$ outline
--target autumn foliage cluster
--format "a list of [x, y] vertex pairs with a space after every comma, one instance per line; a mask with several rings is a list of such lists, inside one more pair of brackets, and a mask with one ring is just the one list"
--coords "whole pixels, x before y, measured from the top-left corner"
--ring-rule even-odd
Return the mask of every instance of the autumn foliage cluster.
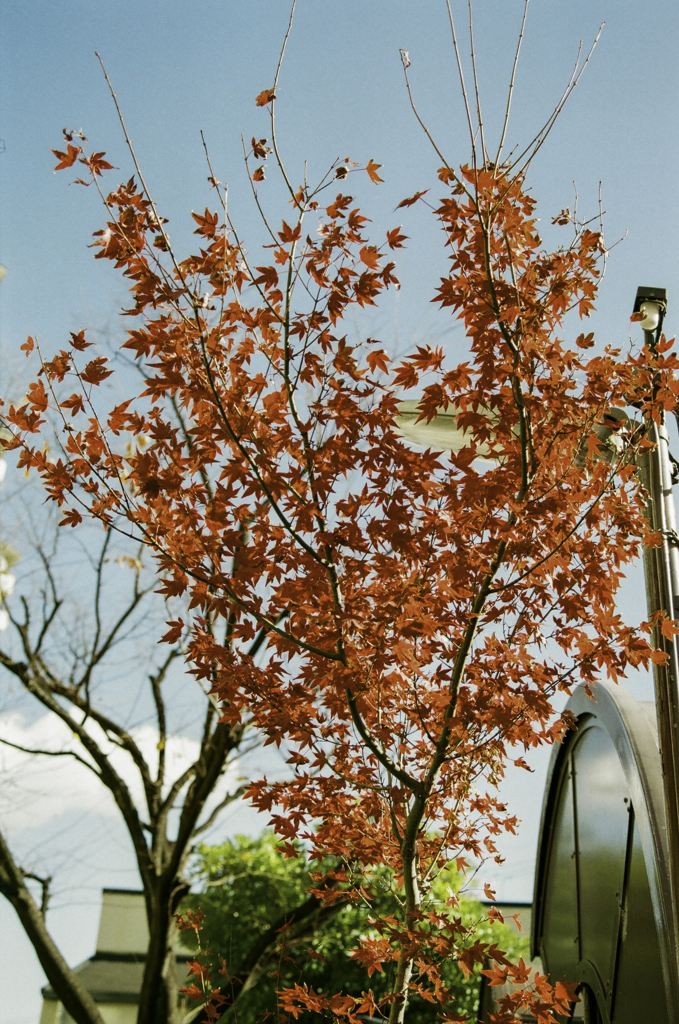
[[[670, 395], [670, 352], [595, 350], [592, 335], [572, 329], [593, 308], [602, 260], [600, 233], [577, 225], [570, 240], [548, 253], [537, 233], [534, 200], [513, 168], [475, 162], [458, 170], [442, 165], [433, 209], [450, 262], [433, 299], [463, 324], [468, 350], [457, 364], [441, 349], [425, 345], [392, 362], [388, 344], [358, 335], [346, 322], [354, 307], [374, 306], [396, 282], [396, 252], [407, 242], [404, 228], [373, 239], [345, 179], [361, 184], [360, 168], [340, 163], [315, 188], [290, 186], [285, 220], [265, 219], [271, 242], [259, 256], [242, 246], [213, 175], [217, 209], [194, 215], [197, 252], [181, 259], [139, 174], [105, 194], [106, 222], [96, 238], [96, 258], [112, 261], [130, 286], [129, 329], [121, 348], [141, 369], [139, 389], [113, 408], [107, 397], [114, 366], [80, 333], [41, 366], [23, 404], [3, 408], [24, 468], [36, 471], [72, 528], [89, 518], [142, 539], [155, 556], [162, 593], [190, 597], [192, 670], [214, 690], [229, 723], [247, 721], [288, 752], [289, 779], [252, 783], [249, 796], [293, 852], [296, 839], [337, 868], [316, 878], [320, 899], [372, 902], [389, 866], [400, 912], [380, 917], [352, 954], [370, 975], [387, 972], [390, 990], [378, 998], [368, 986], [361, 998], [295, 986], [280, 995], [286, 1013], [312, 1010], [355, 1023], [358, 1012], [403, 1021], [409, 994], [436, 1004], [441, 1020], [461, 1021], [442, 981], [441, 964], [453, 957], [467, 973], [485, 969], [494, 984], [511, 979], [526, 986], [505, 999], [498, 1021], [510, 1021], [523, 1006], [547, 1023], [567, 1010], [570, 990], [511, 962], [461, 924], [454, 890], [445, 902], [432, 898], [432, 881], [450, 864], [462, 871], [497, 853], [496, 836], [517, 823], [494, 793], [509, 760], [522, 765], [521, 752], [558, 738], [568, 723], [552, 711], [555, 694], [606, 675], [614, 679], [655, 656], [643, 634], [621, 622], [614, 600], [626, 563], [638, 555], [646, 529], [634, 460], [644, 438], [625, 420], [609, 445], [594, 431], [609, 410], [633, 399], [650, 415]], [[419, 397], [422, 420], [453, 411], [467, 441], [459, 451], [420, 450], [403, 439], [396, 422], [402, 397]], [[83, 164], [98, 187], [108, 163], [69, 132], [59, 168]], [[267, 141], [252, 139], [253, 187], [258, 187]], [[61, 447], [55, 458], [43, 449], [43, 433], [55, 427]], [[170, 621], [165, 641], [175, 641], [186, 624]], [[266, 642], [257, 658], [244, 653], [258, 636]], [[228, 1004], [235, 979], [226, 978], [220, 996]], [[378, 164], [363, 169], [377, 183]], [[400, 204], [426, 201], [424, 191]]]

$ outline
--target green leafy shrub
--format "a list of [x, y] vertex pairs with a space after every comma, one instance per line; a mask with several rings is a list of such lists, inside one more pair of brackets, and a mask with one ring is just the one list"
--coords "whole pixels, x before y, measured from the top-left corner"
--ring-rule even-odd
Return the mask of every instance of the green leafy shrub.
[[[223, 985], [222, 967], [236, 975], [255, 942], [286, 914], [291, 914], [308, 900], [307, 890], [314, 885], [309, 871], [327, 871], [332, 865], [309, 865], [302, 848], [297, 858], [285, 856], [273, 833], [266, 832], [258, 838], [239, 836], [218, 846], [199, 847], [193, 880], [201, 889], [185, 899], [181, 910], [201, 911], [204, 919], [201, 938], [215, 981]], [[280, 934], [237, 1002], [234, 1018], [241, 1024], [255, 1024], [268, 1018], [282, 1020], [276, 990], [303, 983], [316, 990], [358, 996], [370, 986], [378, 997], [388, 991], [391, 978], [387, 971], [371, 975], [351, 954], [364, 936], [379, 937], [371, 922], [373, 914], [380, 917], [400, 912], [385, 868], [381, 894], [375, 900], [346, 904], [332, 914], [323, 908]], [[488, 922], [485, 906], [460, 894], [455, 914], [474, 936], [468, 941], [496, 943], [511, 958], [528, 957], [528, 939], [505, 924]], [[468, 978], [456, 962], [441, 964], [443, 979], [455, 995], [449, 1008], [458, 1014], [475, 1015], [480, 981], [478, 968]], [[408, 1002], [408, 1024], [428, 1024], [437, 1018], [437, 1007], [415, 994]], [[452, 869], [446, 869], [434, 881], [429, 899], [442, 904], [459, 888], [459, 879]], [[191, 948], [196, 948], [196, 934], [189, 929], [182, 940]], [[311, 1024], [319, 1019], [317, 1014], [300, 1014], [300, 1024]]]

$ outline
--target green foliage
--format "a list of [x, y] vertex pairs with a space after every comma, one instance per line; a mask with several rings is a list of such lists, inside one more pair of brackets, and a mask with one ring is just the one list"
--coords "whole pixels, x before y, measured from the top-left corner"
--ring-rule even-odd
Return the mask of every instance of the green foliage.
[[[312, 884], [304, 851], [300, 849], [298, 858], [286, 857], [271, 831], [256, 839], [241, 836], [214, 847], [203, 846], [198, 849], [194, 878], [202, 890], [187, 897], [181, 910], [201, 910], [204, 916], [201, 945], [211, 951], [210, 959], [215, 981], [221, 985], [220, 960], [235, 974], [255, 941], [284, 913], [291, 913], [307, 899], [307, 890]], [[237, 1024], [257, 1024], [268, 1017], [284, 1017], [278, 1012], [276, 990], [303, 983], [316, 991], [356, 995], [370, 987], [378, 997], [388, 992], [391, 979], [387, 971], [371, 975], [350, 955], [364, 936], [378, 936], [369, 920], [400, 912], [391, 890], [390, 877], [385, 868], [381, 894], [370, 903], [345, 905], [332, 919], [281, 938], [253, 987], [243, 993], [237, 1004]], [[528, 940], [506, 925], [489, 923], [482, 903], [461, 896], [455, 914], [473, 934], [468, 941], [495, 942], [513, 959], [528, 955]], [[458, 964], [449, 961], [441, 967], [444, 979], [455, 995], [450, 1010], [473, 1015], [477, 1006], [480, 977], [478, 971], [466, 980]], [[408, 1024], [428, 1024], [436, 1020], [440, 1008], [413, 994], [408, 1005]], [[457, 888], [460, 881], [450, 869], [437, 877], [430, 898], [442, 905]], [[300, 1014], [299, 1024], [316, 1024], [319, 1014]], [[197, 948], [194, 932], [184, 932], [182, 941], [191, 948]]]

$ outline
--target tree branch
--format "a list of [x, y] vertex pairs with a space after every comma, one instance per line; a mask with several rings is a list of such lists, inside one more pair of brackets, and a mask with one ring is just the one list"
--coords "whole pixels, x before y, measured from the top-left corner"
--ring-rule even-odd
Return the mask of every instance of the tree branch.
[[37, 882], [41, 885], [42, 893], [40, 909], [41, 916], [45, 919], [50, 896], [49, 888], [52, 880], [52, 876], [42, 877], [32, 872], [29, 872], [22, 869], [23, 878], [29, 878]]
[[240, 798], [244, 793], [246, 788], [243, 784], [233, 793], [227, 794], [224, 798], [213, 810], [206, 821], [194, 829], [192, 839], [209, 829], [223, 809], [231, 803]]
[[0, 737], [0, 743], [27, 754], [49, 756], [64, 756], [71, 757], [86, 767], [101, 779], [101, 777], [95, 766], [92, 765], [79, 755], [73, 751], [54, 751], [39, 749], [31, 749], [12, 742], [4, 738]]
[[14, 907], [25, 931], [33, 946], [49, 982], [68, 1013], [79, 1024], [105, 1024], [99, 1008], [92, 997], [80, 982], [76, 974], [67, 964], [46, 928], [44, 914], [36, 904], [25, 882], [25, 877], [38, 877], [29, 873], [25, 873], [16, 865], [4, 837], [0, 831], [0, 891]]
[[[135, 850], [137, 861], [142, 878], [148, 875], [150, 867], [150, 859], [141, 822], [127, 785], [113, 768], [109, 759], [83, 725], [77, 722], [59, 703], [48, 687], [43, 685], [25, 664], [15, 662], [0, 650], [0, 663], [21, 681], [26, 689], [68, 726], [71, 731], [80, 741], [98, 768], [101, 780], [111, 793], [123, 817]], [[86, 703], [80, 698], [81, 704]]]
[[[237, 969], [219, 991], [219, 996], [227, 1000], [227, 1007], [216, 1024], [225, 1024], [231, 1009], [240, 997], [257, 983], [275, 952], [278, 943], [299, 941], [327, 923], [351, 902], [350, 896], [341, 897], [329, 905], [316, 896], [311, 896], [291, 912], [283, 913], [253, 944]], [[210, 1019], [201, 1006], [193, 1019], [194, 1024], [209, 1024]], [[329, 890], [337, 883], [330, 879], [323, 887]]]

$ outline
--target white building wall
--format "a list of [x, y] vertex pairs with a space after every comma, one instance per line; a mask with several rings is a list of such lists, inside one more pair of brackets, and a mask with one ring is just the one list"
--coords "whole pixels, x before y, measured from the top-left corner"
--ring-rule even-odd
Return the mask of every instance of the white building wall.
[[104, 889], [103, 894], [102, 909], [96, 947], [97, 953], [111, 953], [144, 954], [148, 948], [149, 936], [143, 893], [129, 891]]
[[[97, 1004], [99, 1009], [106, 1024], [136, 1024], [137, 1016], [137, 1005], [132, 1003], [102, 1003]], [[75, 1024], [74, 1019], [65, 1010], [63, 1006], [59, 1001], [51, 1000], [44, 1000], [39, 1024]]]

